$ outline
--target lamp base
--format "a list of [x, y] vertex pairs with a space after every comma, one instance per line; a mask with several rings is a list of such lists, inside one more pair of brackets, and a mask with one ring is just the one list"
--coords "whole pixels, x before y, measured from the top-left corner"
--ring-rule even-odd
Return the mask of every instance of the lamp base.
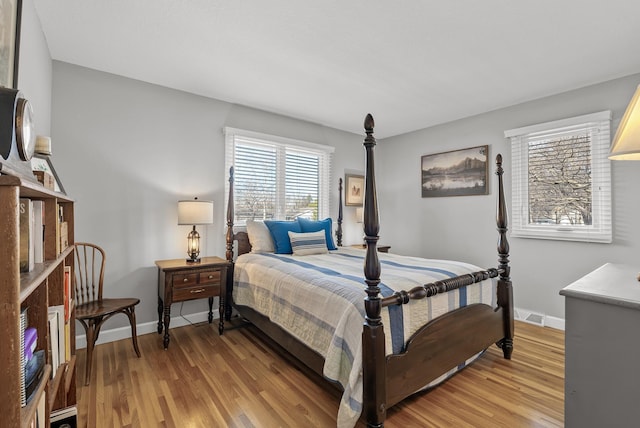
[[192, 259], [191, 258], [187, 258], [186, 261], [188, 263], [200, 263], [201, 261], [201, 259], [200, 258]]

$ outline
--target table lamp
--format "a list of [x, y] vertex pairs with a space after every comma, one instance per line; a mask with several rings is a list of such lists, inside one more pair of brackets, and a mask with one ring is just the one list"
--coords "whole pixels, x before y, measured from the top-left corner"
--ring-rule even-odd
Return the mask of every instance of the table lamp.
[[[636, 90], [626, 110], [614, 137], [610, 152], [609, 159], [614, 160], [640, 160], [640, 84]], [[640, 273], [637, 278], [640, 282]]]
[[636, 90], [626, 110], [614, 137], [610, 152], [609, 159], [614, 160], [640, 160], [640, 84]]
[[196, 198], [193, 200], [184, 200], [178, 201], [178, 225], [192, 225], [193, 227], [187, 237], [188, 244], [187, 247], [187, 253], [189, 257], [186, 261], [192, 263], [196, 263], [200, 262], [199, 253], [200, 255], [200, 236], [196, 229], [196, 225], [205, 225], [213, 223], [213, 201], [201, 201]]

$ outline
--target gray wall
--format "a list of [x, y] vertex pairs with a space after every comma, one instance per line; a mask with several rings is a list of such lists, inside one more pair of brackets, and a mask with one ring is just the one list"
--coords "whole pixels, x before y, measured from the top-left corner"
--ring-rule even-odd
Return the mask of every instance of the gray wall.
[[34, 110], [35, 127], [37, 135], [50, 135], [51, 102], [52, 84], [52, 63], [45, 37], [42, 31], [40, 22], [34, 7], [33, 0], [23, 0], [22, 23], [19, 58], [18, 87], [30, 102]]
[[[491, 158], [500, 152], [504, 155], [507, 202], [511, 201], [510, 170], [510, 144], [504, 137], [504, 130], [605, 110], [613, 110], [612, 138], [623, 113], [640, 80], [640, 74], [628, 77], [499, 110], [384, 140], [378, 143], [377, 157], [385, 160], [378, 163], [378, 184], [381, 213], [381, 241], [391, 245], [394, 252], [437, 258], [454, 258], [487, 267], [496, 265], [496, 245], [495, 216], [496, 194], [495, 177], [488, 196], [437, 198], [420, 198], [420, 159], [422, 155], [488, 144]], [[553, 317], [564, 318], [564, 300], [558, 293], [560, 289], [606, 262], [616, 262], [637, 265], [640, 271], [640, 225], [637, 221], [640, 210], [640, 196], [637, 186], [640, 181], [640, 162], [612, 162], [612, 188], [614, 239], [613, 244], [599, 244], [516, 238], [510, 238], [512, 269], [516, 307], [537, 311]], [[384, 126], [384, 117], [375, 119], [379, 126]]]
[[[55, 166], [68, 194], [75, 199], [75, 240], [93, 242], [103, 247], [108, 255], [106, 278], [111, 296], [136, 296], [142, 300], [136, 316], [140, 324], [157, 320], [157, 273], [154, 260], [186, 257], [186, 239], [190, 226], [177, 226], [177, 200], [197, 197], [214, 201], [215, 220], [212, 226], [199, 228], [204, 248], [201, 254], [225, 256], [225, 215], [224, 186], [228, 177], [224, 169], [224, 125], [334, 146], [333, 180], [336, 184], [332, 194], [332, 212], [337, 211], [337, 181], [344, 173], [345, 166], [363, 169], [362, 137], [297, 120], [157, 86], [60, 62], [54, 61], [52, 132], [55, 155]], [[206, 300], [185, 303], [183, 313], [203, 312], [206, 307]], [[125, 323], [114, 320], [106, 329]], [[171, 313], [177, 315], [180, 309], [177, 303]]]

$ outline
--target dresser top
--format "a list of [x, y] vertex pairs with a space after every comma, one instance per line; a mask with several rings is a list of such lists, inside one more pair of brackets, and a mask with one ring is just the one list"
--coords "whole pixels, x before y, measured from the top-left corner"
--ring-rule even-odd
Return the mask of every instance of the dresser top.
[[640, 266], [633, 266], [621, 264], [607, 263], [561, 290], [560, 294], [565, 296], [609, 304], [628, 307], [636, 309], [640, 309], [640, 283], [637, 279], [640, 270]]

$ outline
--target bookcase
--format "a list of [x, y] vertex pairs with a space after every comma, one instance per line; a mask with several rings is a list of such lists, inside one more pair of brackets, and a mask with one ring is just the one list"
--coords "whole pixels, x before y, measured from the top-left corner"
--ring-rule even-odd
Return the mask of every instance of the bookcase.
[[[45, 418], [37, 422], [43, 426], [49, 427], [50, 413], [54, 410], [76, 405], [75, 311], [72, 287], [65, 300], [65, 265], [73, 275], [74, 263], [74, 201], [63, 194], [47, 189], [36, 181], [16, 175], [0, 175], [0, 340], [0, 425], [10, 427], [26, 427], [37, 426], [36, 418]], [[44, 201], [44, 230], [43, 263], [37, 263], [29, 273], [20, 273], [20, 198]], [[21, 405], [22, 364], [21, 333], [20, 321], [21, 312], [27, 309], [27, 326], [36, 328], [37, 334], [36, 350], [44, 350], [45, 372], [25, 407]], [[54, 359], [50, 349], [49, 306], [64, 305], [66, 299], [68, 304], [69, 314], [67, 337], [68, 348], [67, 355], [54, 370], [51, 364]], [[61, 248], [59, 225], [61, 214], [67, 224], [67, 248]], [[44, 406], [44, 415], [40, 414]]]

